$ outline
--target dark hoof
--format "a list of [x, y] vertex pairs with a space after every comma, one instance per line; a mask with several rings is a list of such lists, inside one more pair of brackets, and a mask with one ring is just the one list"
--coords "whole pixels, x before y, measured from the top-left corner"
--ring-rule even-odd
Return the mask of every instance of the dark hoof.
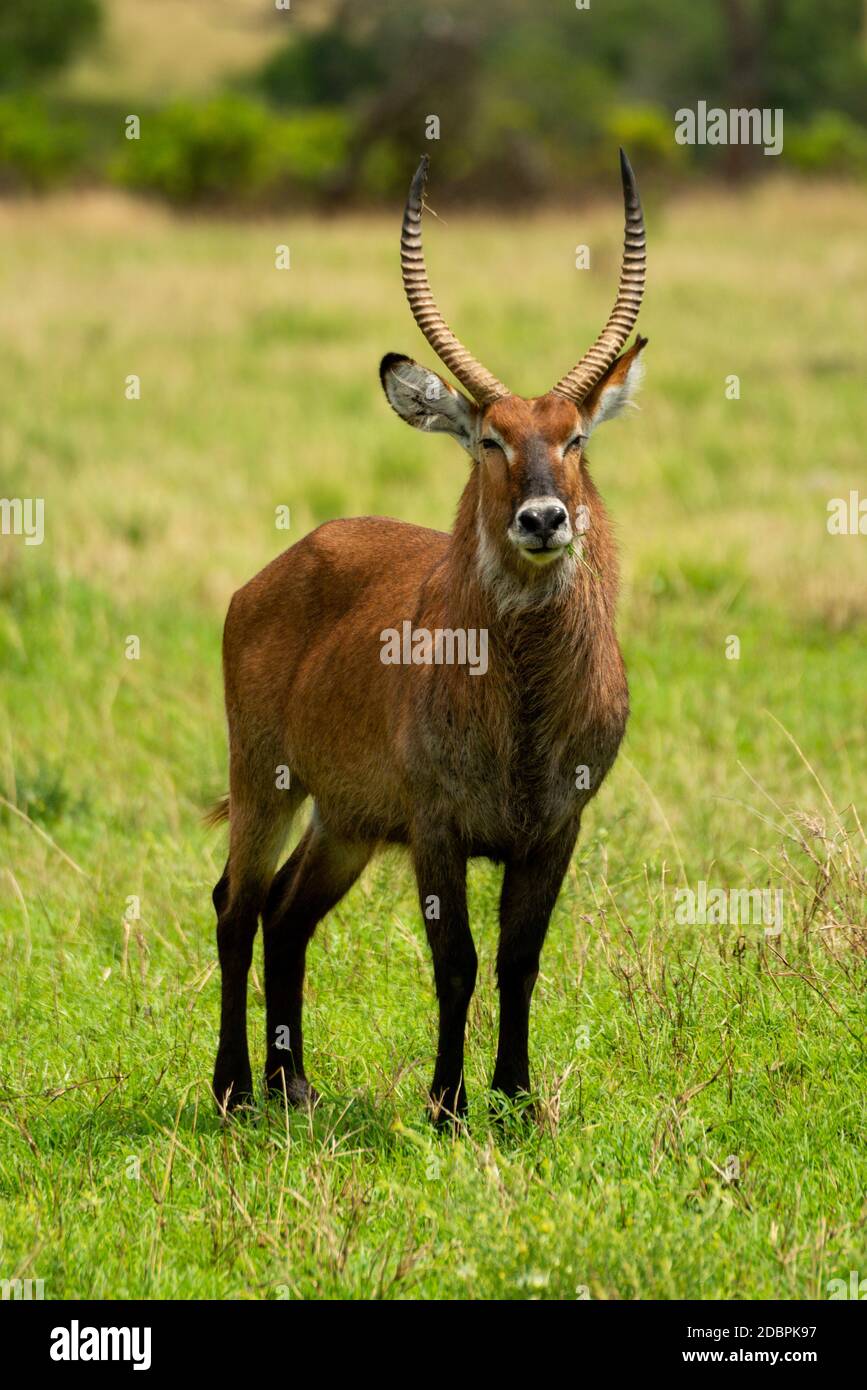
[[428, 1104], [428, 1111], [432, 1124], [440, 1131], [460, 1132], [467, 1126], [467, 1097], [463, 1086], [458, 1093], [450, 1092], [430, 1092]]
[[212, 1085], [213, 1093], [220, 1113], [224, 1115], [234, 1113], [242, 1108], [251, 1106], [254, 1098], [251, 1073], [249, 1068], [238, 1068], [224, 1064], [218, 1059], [215, 1069]]
[[281, 1070], [274, 1074], [265, 1076], [266, 1094], [269, 1100], [284, 1100], [290, 1106], [296, 1109], [312, 1109], [320, 1100], [319, 1094], [304, 1076], [288, 1075]]

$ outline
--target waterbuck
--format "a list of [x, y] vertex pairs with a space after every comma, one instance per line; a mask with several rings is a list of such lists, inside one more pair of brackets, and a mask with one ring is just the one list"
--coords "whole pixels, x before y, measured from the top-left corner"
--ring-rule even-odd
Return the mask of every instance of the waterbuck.
[[[447, 327], [430, 290], [422, 249], [421, 216], [428, 161], [424, 156], [412, 181], [402, 227], [400, 267], [413, 316], [431, 346], [468, 395], [404, 355], [387, 354], [379, 368], [385, 395], [398, 416], [419, 430], [451, 434], [469, 454], [472, 466], [451, 534], [377, 517], [328, 521], [282, 554], [233, 596], [224, 628], [224, 675], [230, 742], [230, 792], [211, 817], [230, 819], [230, 857], [214, 892], [222, 992], [220, 1036], [213, 1085], [220, 1108], [235, 1108], [253, 1095], [246, 1032], [247, 979], [259, 915], [263, 925], [267, 1025], [266, 1090], [301, 1106], [316, 1098], [303, 1070], [302, 999], [306, 949], [318, 923], [349, 889], [379, 846], [409, 847], [432, 956], [440, 1027], [429, 1103], [436, 1122], [460, 1122], [467, 1105], [463, 1068], [465, 1022], [478, 968], [465, 897], [467, 860], [474, 855], [504, 863], [497, 970], [500, 999], [499, 1041], [492, 1087], [513, 1098], [529, 1091], [528, 1034], [530, 1003], [546, 928], [578, 835], [582, 811], [613, 764], [628, 717], [628, 686], [615, 632], [617, 560], [606, 511], [588, 472], [585, 445], [595, 426], [621, 412], [636, 388], [645, 338], [620, 355], [637, 317], [645, 280], [645, 237], [641, 206], [629, 161], [620, 153], [627, 226], [619, 289], [609, 320], [594, 345], [547, 395], [516, 397], [473, 358]], [[295, 852], [275, 871], [294, 813], [308, 796], [314, 805]], [[486, 668], [455, 659], [455, 634], [485, 634]]]

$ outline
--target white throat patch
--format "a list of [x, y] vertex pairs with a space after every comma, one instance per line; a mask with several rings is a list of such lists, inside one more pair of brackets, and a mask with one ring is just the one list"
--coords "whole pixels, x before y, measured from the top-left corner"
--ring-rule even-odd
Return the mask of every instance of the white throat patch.
[[481, 517], [477, 514], [476, 522], [477, 540], [477, 552], [476, 561], [480, 584], [491, 599], [499, 617], [549, 602], [553, 598], [566, 595], [574, 585], [577, 557], [572, 554], [564, 554], [555, 564], [535, 570], [530, 570], [529, 561], [526, 581], [504, 567]]

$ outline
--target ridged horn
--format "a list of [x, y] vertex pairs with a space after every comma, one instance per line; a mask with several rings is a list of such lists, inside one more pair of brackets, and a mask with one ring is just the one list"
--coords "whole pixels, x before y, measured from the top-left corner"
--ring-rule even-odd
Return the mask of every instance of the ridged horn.
[[428, 155], [423, 155], [411, 183], [404, 214], [401, 237], [401, 269], [404, 286], [410, 307], [417, 324], [437, 355], [467, 390], [478, 404], [485, 405], [503, 396], [511, 394], [506, 387], [482, 366], [459, 341], [448, 327], [436, 305], [429, 284], [422, 245], [421, 218], [429, 161]]
[[642, 208], [633, 172], [627, 156], [621, 148], [620, 158], [625, 210], [624, 248], [617, 299], [607, 323], [596, 341], [574, 368], [556, 384], [553, 390], [579, 404], [602, 377], [622, 350], [636, 321], [644, 291], [646, 274], [646, 240]]

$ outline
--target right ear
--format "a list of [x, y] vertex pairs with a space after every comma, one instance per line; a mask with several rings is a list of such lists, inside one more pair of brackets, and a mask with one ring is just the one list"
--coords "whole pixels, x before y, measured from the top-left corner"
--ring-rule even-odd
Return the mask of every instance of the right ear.
[[389, 353], [383, 358], [380, 367], [380, 377], [386, 397], [394, 410], [402, 419], [415, 428], [430, 432], [444, 432], [450, 434], [472, 455], [474, 450], [479, 408], [434, 372], [423, 367], [410, 358], [400, 354]]

